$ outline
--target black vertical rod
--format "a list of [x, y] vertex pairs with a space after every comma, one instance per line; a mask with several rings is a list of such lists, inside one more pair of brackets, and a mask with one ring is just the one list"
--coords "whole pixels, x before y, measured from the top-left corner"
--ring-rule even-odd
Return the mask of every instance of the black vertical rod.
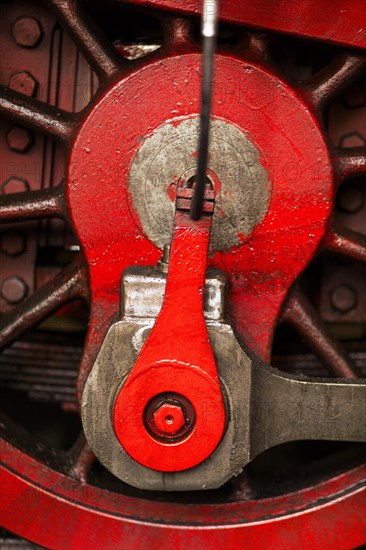
[[212, 100], [213, 84], [214, 62], [216, 48], [217, 34], [218, 6], [219, 0], [203, 0], [202, 27], [201, 31], [203, 40], [202, 69], [201, 94], [200, 125], [198, 151], [198, 159], [196, 184], [194, 194], [191, 205], [190, 216], [192, 220], [199, 220], [201, 216], [204, 196], [206, 177], [208, 155], [210, 122]]

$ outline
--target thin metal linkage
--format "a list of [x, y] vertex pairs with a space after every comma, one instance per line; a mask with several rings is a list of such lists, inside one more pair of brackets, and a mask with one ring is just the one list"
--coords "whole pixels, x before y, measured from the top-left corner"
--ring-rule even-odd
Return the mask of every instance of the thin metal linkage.
[[199, 220], [201, 216], [205, 189], [207, 164], [209, 143], [209, 136], [213, 83], [214, 60], [216, 48], [217, 34], [218, 8], [219, 3], [218, 0], [204, 0], [203, 4], [202, 23], [203, 48], [202, 65], [201, 109], [200, 116], [200, 127], [198, 151], [197, 177], [194, 195], [191, 203], [190, 216], [192, 220]]

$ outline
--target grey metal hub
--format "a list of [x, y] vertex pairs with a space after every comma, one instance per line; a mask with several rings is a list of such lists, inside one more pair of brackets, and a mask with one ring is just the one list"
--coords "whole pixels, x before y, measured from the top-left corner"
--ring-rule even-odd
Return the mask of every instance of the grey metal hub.
[[[249, 460], [248, 452], [249, 428], [247, 421], [249, 410], [251, 360], [241, 349], [235, 338], [230, 326], [223, 322], [225, 276], [218, 270], [211, 270], [207, 273], [204, 297], [204, 312], [210, 340], [217, 364], [220, 378], [230, 411], [230, 420], [224, 436], [215, 453], [198, 466], [179, 473], [161, 472], [144, 467], [129, 456], [117, 440], [113, 425], [113, 412], [115, 399], [135, 362], [140, 351], [149, 334], [162, 305], [167, 275], [152, 267], [130, 267], [122, 276], [122, 319], [111, 326], [104, 341], [86, 384], [82, 398], [82, 418], [85, 435], [91, 448], [101, 463], [117, 477], [127, 483], [141, 489], [176, 491], [208, 489], [218, 487], [242, 469], [242, 465]], [[234, 405], [241, 402], [240, 408]]]
[[[270, 185], [266, 171], [261, 163], [261, 154], [248, 137], [237, 127], [223, 120], [213, 119], [211, 123], [208, 166], [219, 182], [216, 199], [210, 247], [210, 251], [224, 251], [241, 244], [242, 239], [250, 235], [257, 224], [262, 221], [268, 209], [270, 198]], [[175, 207], [174, 200], [175, 183], [190, 170], [195, 171], [197, 160], [196, 156], [199, 128], [198, 117], [176, 121], [167, 122], [146, 139], [135, 156], [131, 166], [128, 185], [134, 209], [137, 213], [144, 233], [160, 249], [171, 240]]]
[[339, 441], [366, 441], [366, 381], [327, 379], [319, 380], [286, 374], [260, 362], [239, 344], [230, 326], [224, 320], [225, 276], [218, 270], [209, 271], [206, 280], [204, 299], [204, 310], [209, 336], [228, 410], [228, 422], [223, 438], [213, 454], [196, 467], [181, 472], [161, 472], [144, 467], [129, 456], [120, 444], [114, 431], [113, 414], [115, 399], [133, 366], [149, 334], [162, 305], [167, 275], [152, 267], [134, 267], [125, 271], [122, 280], [121, 319], [112, 325], [105, 339], [86, 383], [82, 399], [82, 418], [85, 435], [91, 448], [101, 463], [117, 477], [130, 485], [143, 489], [173, 491], [217, 488], [237, 474], [257, 455], [269, 448], [288, 441], [317, 439]]

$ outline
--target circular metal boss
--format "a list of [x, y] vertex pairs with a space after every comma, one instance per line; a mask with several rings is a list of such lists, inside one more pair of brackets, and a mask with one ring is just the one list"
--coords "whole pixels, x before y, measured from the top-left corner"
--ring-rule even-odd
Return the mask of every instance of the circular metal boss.
[[[246, 135], [235, 126], [216, 118], [211, 124], [210, 142], [208, 167], [216, 176], [219, 182], [216, 192], [216, 204], [213, 222], [210, 251], [225, 251], [240, 244], [264, 218], [268, 208], [270, 197], [270, 187], [266, 171], [260, 160], [261, 154]], [[146, 236], [160, 249], [171, 240], [175, 204], [175, 184], [184, 173], [196, 167], [199, 121], [197, 117], [178, 121], [171, 121], [164, 124], [145, 140], [133, 159], [128, 184], [134, 207]]]

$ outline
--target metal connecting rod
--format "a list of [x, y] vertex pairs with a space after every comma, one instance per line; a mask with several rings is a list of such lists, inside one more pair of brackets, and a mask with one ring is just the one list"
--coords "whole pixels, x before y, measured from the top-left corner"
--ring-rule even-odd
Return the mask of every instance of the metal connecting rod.
[[202, 63], [201, 100], [200, 127], [198, 151], [197, 178], [197, 183], [191, 205], [190, 216], [192, 220], [199, 220], [201, 216], [204, 197], [204, 193], [206, 177], [209, 142], [209, 135], [211, 111], [213, 84], [214, 60], [216, 47], [217, 35], [217, 28], [219, 0], [203, 0], [202, 23], [203, 50]]

